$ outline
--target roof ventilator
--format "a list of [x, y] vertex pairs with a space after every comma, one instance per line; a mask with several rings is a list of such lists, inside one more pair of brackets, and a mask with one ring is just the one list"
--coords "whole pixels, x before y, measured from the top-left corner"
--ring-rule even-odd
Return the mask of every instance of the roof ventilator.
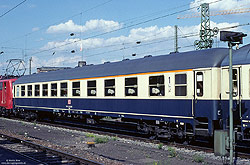
[[78, 61], [78, 67], [81, 67], [86, 66], [86, 61]]
[[152, 57], [152, 55], [147, 55], [145, 56], [143, 57], [145, 58]]

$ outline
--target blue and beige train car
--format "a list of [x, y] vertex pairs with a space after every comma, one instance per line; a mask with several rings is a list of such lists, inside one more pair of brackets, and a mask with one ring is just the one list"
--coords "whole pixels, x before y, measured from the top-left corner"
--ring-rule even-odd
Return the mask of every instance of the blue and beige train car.
[[[235, 129], [238, 133], [240, 139], [246, 140], [250, 140], [250, 44], [242, 47], [238, 50], [234, 51], [233, 56], [233, 96], [234, 124]], [[227, 56], [223, 61], [221, 65], [221, 102], [221, 109], [223, 110], [221, 114], [223, 119], [224, 126], [222, 127], [227, 128], [228, 122], [228, 100], [229, 94], [228, 96], [229, 88], [229, 73], [228, 69], [229, 61]]]
[[[138, 124], [138, 129], [145, 132], [155, 134], [159, 136], [178, 136], [181, 138], [188, 136], [213, 136], [213, 129], [221, 129], [226, 128], [228, 113], [227, 105], [228, 101], [228, 68], [226, 58], [228, 54], [228, 49], [224, 48], [214, 48], [212, 49], [157, 56], [147, 56], [143, 58], [103, 64], [97, 65], [88, 65], [76, 68], [36, 74], [21, 77], [15, 83], [15, 98], [14, 102], [15, 106], [19, 111], [24, 110], [40, 114], [74, 117], [78, 117], [85, 120], [89, 123], [94, 123], [99, 119], [107, 116], [122, 119], [119, 121], [132, 121]], [[249, 99], [249, 65], [241, 65], [241, 61], [236, 61], [234, 69], [237, 69], [237, 90], [238, 94], [234, 98], [241, 100]], [[248, 115], [242, 112], [247, 110], [247, 108], [241, 110], [242, 123], [240, 125], [244, 126], [243, 122], [248, 121]], [[244, 53], [243, 49], [249, 48], [250, 46], [236, 51]], [[246, 107], [250, 105], [246, 102], [244, 106]], [[244, 92], [243, 88], [248, 92]]]

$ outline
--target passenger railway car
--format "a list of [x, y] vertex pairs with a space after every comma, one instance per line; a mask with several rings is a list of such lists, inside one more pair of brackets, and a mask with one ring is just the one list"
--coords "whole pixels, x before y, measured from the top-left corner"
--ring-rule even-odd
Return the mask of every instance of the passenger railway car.
[[[233, 53], [233, 93], [234, 125], [236, 132], [237, 130], [238, 138], [241, 139], [250, 141], [250, 45], [246, 45]], [[228, 117], [228, 109], [229, 105], [228, 100], [229, 94], [228, 96], [229, 86], [229, 74], [228, 69], [229, 61], [228, 56], [222, 61], [221, 67], [221, 109], [223, 113], [221, 113], [222, 118], [224, 124], [223, 128], [227, 128], [229, 122]]]
[[[15, 81], [15, 111], [20, 112], [26, 112], [31, 116], [46, 117], [50, 116], [52, 119], [58, 117], [78, 118], [83, 121], [90, 124], [94, 124], [104, 117], [119, 118], [121, 122], [135, 123], [139, 131], [161, 137], [177, 137], [181, 139], [197, 137], [212, 137], [215, 129], [226, 129], [228, 125], [228, 54], [229, 50], [225, 48], [214, 48], [205, 50], [194, 51], [157, 56], [146, 56], [140, 59], [122, 61], [97, 65], [88, 65], [76, 68], [36, 74], [21, 77]], [[249, 132], [250, 124], [250, 83], [249, 82], [250, 58], [249, 54], [250, 44], [233, 52], [234, 68], [233, 73], [235, 120], [235, 126], [241, 139], [250, 140]]]

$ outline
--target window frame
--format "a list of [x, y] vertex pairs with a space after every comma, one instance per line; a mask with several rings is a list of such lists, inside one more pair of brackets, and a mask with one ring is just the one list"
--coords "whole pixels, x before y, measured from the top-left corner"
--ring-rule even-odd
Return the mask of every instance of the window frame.
[[[97, 81], [95, 80], [88, 80], [87, 83], [87, 96], [94, 97], [92, 96], [97, 96]], [[91, 90], [95, 90], [95, 94], [91, 94]], [[96, 84], [93, 86], [91, 85], [90, 87], [90, 83], [92, 83], [93, 82]]]
[[[204, 73], [200, 71], [198, 72], [196, 72], [196, 96], [199, 97], [203, 97], [204, 95]], [[202, 77], [201, 81], [200, 78], [198, 81], [198, 76], [201, 76]], [[199, 90], [199, 94], [198, 92]]]
[[[81, 82], [79, 81], [76, 81], [72, 82], [72, 96], [75, 97], [80, 97], [81, 95]], [[75, 82], [76, 83], [79, 83], [79, 87], [74, 87]], [[78, 90], [79, 91], [78, 95], [73, 95], [76, 94], [78, 93], [73, 91], [77, 91]]]
[[[48, 97], [49, 95], [49, 85], [47, 84], [42, 84], [42, 97]], [[48, 95], [45, 95], [45, 91], [47, 94]], [[47, 88], [43, 88], [46, 86], [47, 86]]]
[[[239, 93], [238, 86], [239, 88], [238, 81], [238, 74], [239, 72], [237, 68], [233, 68], [232, 71], [232, 81], [233, 93], [233, 97], [239, 96], [238, 95], [238, 91]], [[233, 71], [236, 71], [236, 74], [234, 74], [235, 72]]]
[[[109, 97], [115, 97], [116, 93], [116, 88], [115, 90], [116, 86], [115, 87], [116, 82], [115, 79], [108, 79], [104, 80], [104, 96]], [[113, 93], [109, 93], [109, 91], [111, 91], [112, 89]], [[110, 86], [110, 81], [112, 83]]]
[[[36, 97], [40, 97], [40, 84], [35, 84], [34, 87], [34, 96]], [[38, 86], [38, 91], [36, 87]], [[38, 92], [38, 96], [37, 94]]]
[[[179, 74], [175, 74], [175, 91], [175, 96], [180, 97], [187, 96], [187, 73], [177, 73]], [[185, 75], [185, 83], [176, 83], [176, 79], [177, 81], [176, 76], [180, 76], [181, 75]], [[184, 95], [180, 94], [177, 94], [176, 92], [178, 91], [176, 89], [179, 88], [181, 89], [183, 86], [185, 90], [183, 91], [185, 91]]]
[[[165, 76], [161, 74], [162, 75], [155, 75], [149, 76], [148, 80], [149, 84], [148, 83], [149, 95], [151, 97], [164, 97], [165, 95]], [[157, 92], [157, 90], [159, 90], [158, 93], [156, 93], [153, 92], [153, 89], [155, 89], [155, 92]], [[156, 78], [156, 81], [153, 79]], [[163, 82], [163, 83], [161, 82], [162, 80]]]
[[18, 84], [15, 89], [15, 94], [16, 92], [15, 97], [20, 97], [20, 86]]
[[25, 97], [26, 95], [26, 86], [25, 85], [21, 85], [21, 97]]
[[[56, 83], [51, 83], [51, 90], [50, 88], [51, 97], [57, 97], [58, 95], [57, 91], [58, 89], [58, 84]], [[53, 88], [53, 86], [54, 84], [56, 88]]]
[[[61, 82], [60, 85], [60, 97], [68, 97], [68, 82]], [[62, 89], [62, 84], [66, 84], [66, 89], [65, 87], [63, 88]], [[63, 90], [65, 92], [66, 90], [66, 95], [63, 94]]]
[[[28, 97], [32, 97], [33, 95], [33, 85], [27, 85], [27, 95]], [[30, 87], [31, 87], [31, 88], [30, 89]]]
[[[125, 89], [125, 95], [126, 97], [129, 96], [127, 97], [132, 96], [138, 96], [138, 77], [128, 77], [124, 79]], [[135, 79], [135, 84], [131, 85], [133, 84], [126, 84], [127, 81], [125, 80], [129, 80], [130, 78], [130, 80]], [[129, 89], [131, 89], [135, 91], [135, 93], [133, 94], [129, 94]]]

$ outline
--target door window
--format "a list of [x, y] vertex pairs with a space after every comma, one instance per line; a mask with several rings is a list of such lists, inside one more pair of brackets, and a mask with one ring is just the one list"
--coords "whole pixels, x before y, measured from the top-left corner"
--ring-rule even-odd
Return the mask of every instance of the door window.
[[204, 93], [203, 94], [203, 90], [204, 92], [203, 87], [204, 89], [203, 84], [203, 73], [201, 72], [197, 72], [196, 77], [196, 90], [197, 96], [202, 97]]
[[233, 96], [237, 96], [238, 94], [238, 73], [237, 69], [233, 69], [232, 75], [233, 87]]

